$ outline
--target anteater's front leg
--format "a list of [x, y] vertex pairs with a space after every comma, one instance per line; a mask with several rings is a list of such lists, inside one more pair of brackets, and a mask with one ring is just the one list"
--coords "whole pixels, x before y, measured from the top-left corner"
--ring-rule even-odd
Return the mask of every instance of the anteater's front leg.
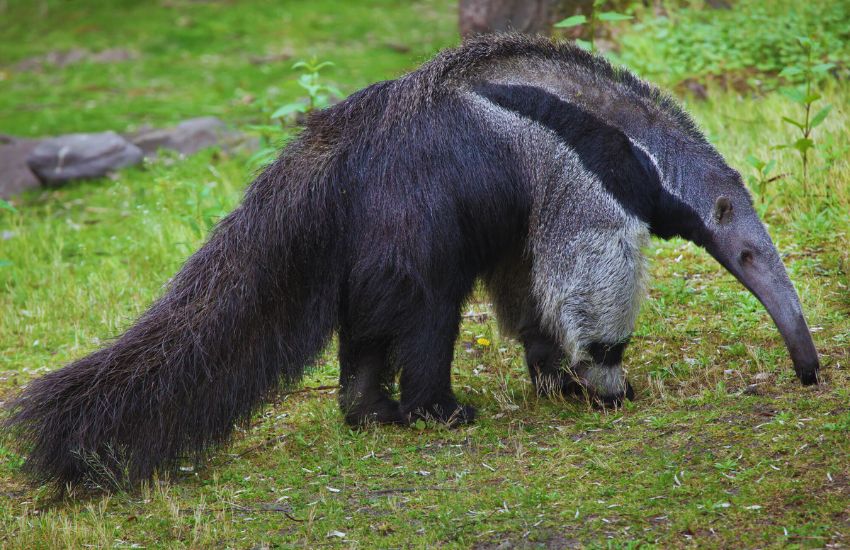
[[615, 406], [620, 404], [624, 398], [633, 399], [634, 391], [626, 378], [622, 363], [622, 356], [627, 342], [612, 344], [598, 342], [587, 345], [582, 355], [584, 359], [571, 366], [567, 363], [563, 352], [555, 339], [543, 333], [538, 325], [522, 329], [520, 337], [525, 349], [526, 362], [532, 382], [538, 394], [544, 396], [563, 395], [563, 396], [587, 394], [595, 403], [605, 406]]
[[566, 369], [564, 354], [555, 339], [544, 333], [538, 323], [520, 330], [519, 337], [524, 347], [526, 363], [532, 383], [540, 396], [570, 395], [578, 392], [577, 381], [570, 371]]
[[604, 405], [613, 405], [633, 396], [633, 391], [626, 378], [622, 363], [623, 352], [631, 335], [644, 292], [645, 262], [641, 250], [647, 239], [646, 229], [640, 224], [625, 219], [619, 224], [584, 228], [566, 239], [552, 238], [541, 243], [535, 251], [532, 289], [539, 308], [541, 327], [557, 341], [564, 354], [568, 369], [592, 400]]

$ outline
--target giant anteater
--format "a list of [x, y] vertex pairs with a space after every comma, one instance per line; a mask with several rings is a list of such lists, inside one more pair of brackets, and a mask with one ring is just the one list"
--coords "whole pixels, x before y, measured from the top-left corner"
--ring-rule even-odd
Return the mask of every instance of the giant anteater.
[[[802, 383], [817, 382], [818, 358], [795, 290], [737, 172], [728, 166], [673, 100], [628, 72], [571, 45], [515, 35], [476, 38], [440, 54], [413, 73], [363, 89], [337, 105], [311, 115], [305, 129], [249, 187], [241, 204], [218, 224], [206, 243], [187, 261], [163, 294], [125, 333], [103, 349], [30, 383], [13, 405], [9, 423], [30, 449], [26, 466], [37, 478], [73, 484], [121, 474], [140, 481], [188, 456], [198, 457], [228, 438], [279, 386], [295, 384], [335, 330], [339, 335], [340, 401], [347, 422], [407, 423], [425, 415], [449, 422], [471, 421], [474, 410], [457, 403], [450, 385], [450, 366], [463, 303], [479, 277], [489, 286], [502, 328], [522, 340], [531, 374], [540, 392], [583, 390], [604, 404], [632, 396], [620, 362], [638, 310], [646, 271], [641, 250], [650, 235], [681, 236], [705, 248], [763, 302], [784, 338]], [[391, 394], [398, 377], [400, 400]]]

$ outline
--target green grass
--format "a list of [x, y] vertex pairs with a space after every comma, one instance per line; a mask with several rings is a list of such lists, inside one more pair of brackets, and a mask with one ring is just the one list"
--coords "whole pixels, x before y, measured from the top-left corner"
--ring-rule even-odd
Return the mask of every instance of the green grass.
[[[484, 294], [474, 296], [457, 347], [453, 381], [460, 397], [479, 408], [478, 423], [451, 431], [438, 426], [348, 430], [338, 412], [333, 388], [282, 395], [201, 470], [186, 470], [133, 492], [56, 502], [45, 487], [30, 487], [20, 470], [23, 459], [11, 442], [0, 440], [0, 546], [11, 548], [122, 547], [216, 547], [249, 548], [332, 545], [349, 547], [498, 546], [507, 541], [517, 546], [666, 547], [819, 547], [850, 544], [850, 239], [850, 142], [846, 135], [850, 88], [833, 82], [825, 92], [836, 109], [816, 135], [823, 144], [814, 161], [811, 184], [819, 196], [802, 199], [795, 156], [770, 148], [789, 139], [789, 128], [779, 119], [795, 108], [779, 94], [745, 98], [711, 87], [708, 101], [686, 105], [732, 165], [747, 173], [746, 155], [776, 158], [783, 177], [767, 190], [766, 219], [800, 294], [823, 359], [825, 384], [807, 389], [798, 385], [779, 334], [759, 303], [702, 251], [682, 241], [653, 241], [649, 249], [654, 278], [626, 359], [638, 397], [619, 411], [598, 412], [581, 402], [537, 399], [526, 377], [519, 345], [499, 335]], [[329, 76], [344, 92], [409, 70], [438, 48], [455, 42], [455, 3], [447, 0], [330, 2], [187, 2], [9, 2], [0, 16], [0, 129], [16, 134], [131, 128], [145, 123], [162, 124], [197, 115], [216, 114], [236, 125], [263, 122], [273, 106], [295, 99], [297, 89], [287, 61], [259, 68], [247, 58], [291, 49], [294, 59], [315, 55], [337, 62]], [[0, 398], [8, 398], [30, 379], [97, 348], [141, 313], [187, 256], [201, 244], [212, 221], [235, 205], [252, 173], [247, 157], [210, 150], [185, 159], [171, 156], [108, 179], [30, 193], [13, 201], [18, 212], [0, 211]], [[138, 51], [138, 59], [114, 65], [82, 65], [36, 73], [16, 73], [14, 64], [27, 57], [74, 46], [97, 50], [118, 45]], [[303, 386], [334, 386], [338, 365], [330, 348]], [[405, 54], [385, 45], [410, 44]], [[744, 391], [761, 374], [757, 392]]]

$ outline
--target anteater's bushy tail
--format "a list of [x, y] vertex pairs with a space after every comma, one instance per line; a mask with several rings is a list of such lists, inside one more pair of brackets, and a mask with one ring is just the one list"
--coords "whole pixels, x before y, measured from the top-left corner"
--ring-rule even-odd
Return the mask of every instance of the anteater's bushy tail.
[[325, 344], [336, 324], [340, 266], [337, 239], [344, 221], [335, 187], [321, 180], [317, 159], [298, 153], [299, 144], [295, 144], [248, 189], [243, 203], [217, 226], [207, 243], [185, 263], [164, 294], [129, 330], [109, 346], [30, 383], [12, 406], [8, 424], [30, 450], [25, 467], [40, 481], [57, 481], [61, 487], [88, 483], [133, 482], [150, 478], [155, 470], [172, 468], [179, 460], [202, 457], [211, 446], [226, 441], [236, 424], [247, 421], [253, 411], [283, 383], [295, 382]]

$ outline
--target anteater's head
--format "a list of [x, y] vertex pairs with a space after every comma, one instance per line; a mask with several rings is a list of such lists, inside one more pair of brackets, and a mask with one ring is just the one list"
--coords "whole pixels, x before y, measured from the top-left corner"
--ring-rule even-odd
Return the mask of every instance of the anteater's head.
[[786, 343], [798, 377], [804, 385], [817, 384], [819, 365], [818, 356], [797, 295], [776, 248], [753, 206], [752, 200], [738, 172], [728, 166], [712, 148], [707, 147], [701, 152], [699, 147], [676, 162], [675, 182], [665, 182], [661, 207], [657, 211], [659, 233], [663, 236], [679, 234], [703, 247], [761, 301], [773, 319]]

